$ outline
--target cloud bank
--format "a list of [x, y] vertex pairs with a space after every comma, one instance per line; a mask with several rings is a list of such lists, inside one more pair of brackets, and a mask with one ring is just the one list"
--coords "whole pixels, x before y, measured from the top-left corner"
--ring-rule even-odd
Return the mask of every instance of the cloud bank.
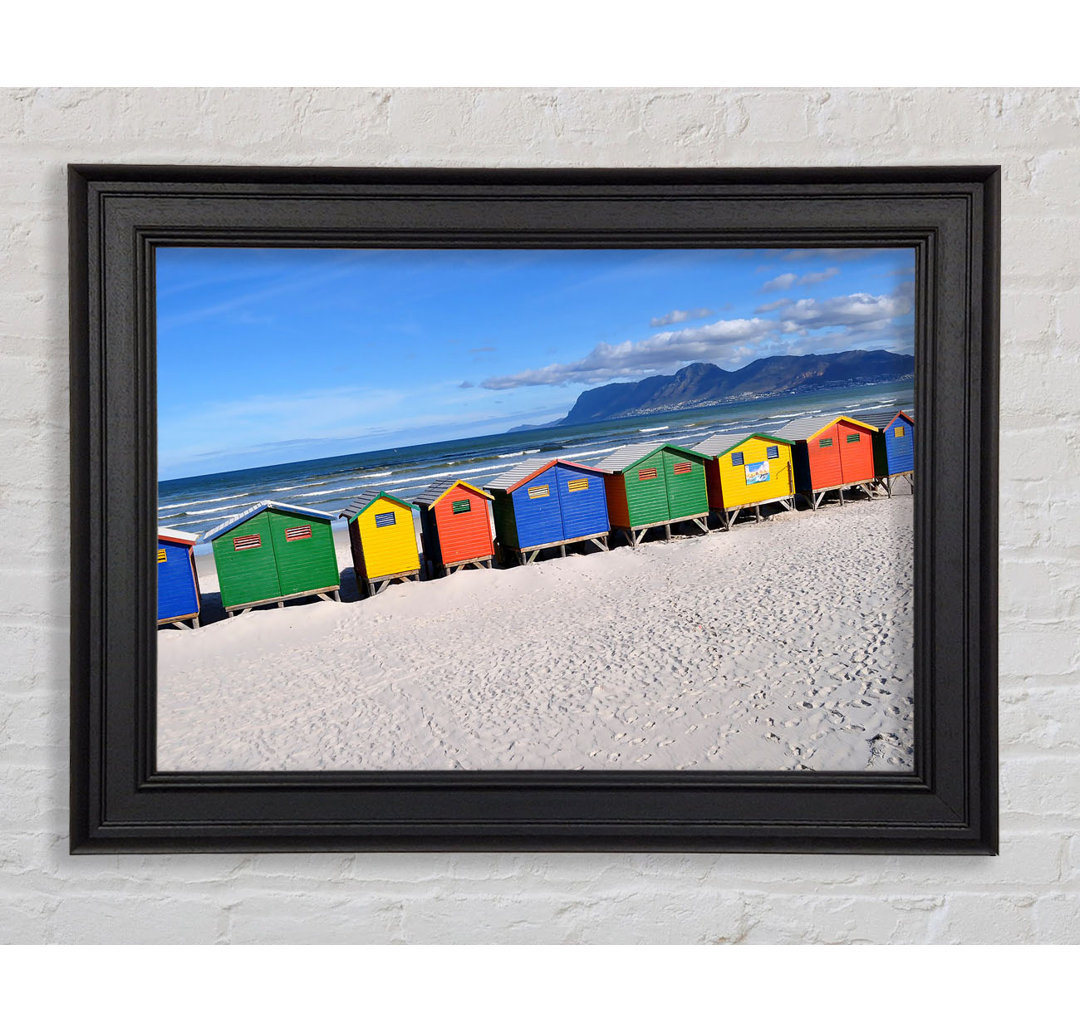
[[704, 326], [658, 333], [643, 339], [615, 344], [601, 342], [580, 360], [529, 369], [511, 375], [490, 377], [481, 382], [480, 387], [497, 391], [532, 386], [557, 386], [571, 383], [594, 384], [665, 373], [692, 362], [707, 362], [737, 367], [754, 358], [775, 354], [800, 354], [870, 348], [910, 351], [914, 342], [909, 326], [897, 326], [897, 320], [912, 311], [912, 285], [902, 285], [897, 292], [887, 295], [856, 293], [822, 300], [808, 299], [793, 301], [784, 299], [758, 310], [776, 313], [770, 318], [721, 320]]

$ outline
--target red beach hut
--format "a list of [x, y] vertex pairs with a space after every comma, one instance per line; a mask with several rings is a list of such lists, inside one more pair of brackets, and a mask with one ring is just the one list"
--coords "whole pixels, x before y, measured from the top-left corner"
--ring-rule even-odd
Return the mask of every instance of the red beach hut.
[[796, 491], [803, 495], [816, 511], [827, 493], [835, 491], [842, 505], [844, 501], [844, 489], [861, 488], [872, 500], [875, 475], [873, 448], [874, 428], [854, 418], [819, 415], [798, 418], [776, 432], [777, 436], [793, 442], [793, 460]]
[[444, 478], [434, 482], [411, 501], [419, 508], [426, 563], [431, 573], [440, 568], [448, 574], [469, 566], [490, 567], [494, 553], [492, 528], [488, 505], [493, 496], [461, 479]]

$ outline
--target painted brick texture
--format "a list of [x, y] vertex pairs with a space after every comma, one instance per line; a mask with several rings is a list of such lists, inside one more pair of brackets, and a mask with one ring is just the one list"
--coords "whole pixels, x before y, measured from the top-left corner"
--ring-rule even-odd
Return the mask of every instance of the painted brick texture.
[[[0, 705], [0, 942], [330, 943], [439, 942], [815, 943], [1074, 942], [1080, 940], [1080, 643], [1080, 526], [1075, 517], [1080, 496], [1080, 91], [1071, 89], [753, 90], [414, 90], [6, 89], [0, 91], [0, 451], [0, 648], [6, 670]], [[70, 162], [390, 166], [749, 166], [1000, 163], [1004, 168], [1002, 269], [1001, 708], [1002, 855], [997, 858], [473, 854], [69, 858], [67, 851], [67, 285], [65, 165]]]

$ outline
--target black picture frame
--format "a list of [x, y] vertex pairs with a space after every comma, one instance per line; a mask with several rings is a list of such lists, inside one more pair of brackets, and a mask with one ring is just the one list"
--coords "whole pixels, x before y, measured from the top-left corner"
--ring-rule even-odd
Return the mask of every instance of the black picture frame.
[[[748, 851], [991, 854], [997, 852], [997, 522], [1000, 167], [533, 171], [69, 166], [71, 373], [71, 851], [75, 853], [340, 850]], [[163, 245], [433, 247], [912, 247], [916, 254], [916, 404], [919, 421], [915, 518], [915, 769], [906, 774], [534, 772], [159, 773], [154, 767], [156, 458], [154, 252]]]

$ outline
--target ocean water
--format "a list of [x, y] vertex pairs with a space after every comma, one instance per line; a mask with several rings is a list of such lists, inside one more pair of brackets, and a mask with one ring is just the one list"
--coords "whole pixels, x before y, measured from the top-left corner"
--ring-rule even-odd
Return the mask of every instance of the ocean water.
[[482, 487], [504, 471], [531, 456], [566, 459], [589, 465], [628, 443], [655, 440], [690, 447], [714, 433], [774, 432], [795, 417], [812, 414], [841, 415], [845, 413], [895, 410], [912, 406], [914, 386], [911, 380], [800, 394], [743, 403], [739, 402], [589, 424], [466, 438], [162, 481], [158, 491], [158, 525], [202, 535], [256, 503], [266, 499], [318, 509], [335, 516], [356, 496], [373, 486], [409, 500], [438, 477], [457, 476]]

